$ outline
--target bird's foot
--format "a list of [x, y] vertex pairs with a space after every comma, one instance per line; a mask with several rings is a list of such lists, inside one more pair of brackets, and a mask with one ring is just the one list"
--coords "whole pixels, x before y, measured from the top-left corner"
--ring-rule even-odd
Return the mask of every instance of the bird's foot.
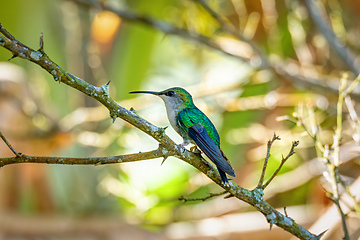
[[190, 148], [191, 153], [192, 152], [197, 155], [201, 155], [201, 152], [196, 145]]
[[178, 145], [181, 147], [181, 152], [184, 153], [186, 149], [185, 148], [185, 144], [186, 146], [185, 142]]
[[194, 152], [197, 151], [198, 151], [197, 146], [192, 146], [191, 148], [190, 146], [190, 151]]

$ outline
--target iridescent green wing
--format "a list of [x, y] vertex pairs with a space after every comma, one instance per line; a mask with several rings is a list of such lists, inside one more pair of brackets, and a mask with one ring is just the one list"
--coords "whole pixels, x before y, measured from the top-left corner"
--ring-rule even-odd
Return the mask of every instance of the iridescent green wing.
[[202, 112], [199, 109], [195, 107], [196, 108], [186, 108], [179, 113], [179, 119], [184, 127], [186, 128], [186, 130], [194, 125], [194, 124], [199, 123], [205, 128], [207, 133], [212, 140], [214, 141], [216, 145], [220, 147], [220, 139], [218, 133], [216, 129], [208, 117]]
[[[234, 171], [222, 154], [220, 148], [218, 144], [219, 140], [217, 132], [216, 133], [217, 138], [214, 138], [218, 141], [214, 141], [209, 135], [205, 125], [209, 123], [212, 124], [208, 118], [201, 112], [197, 109], [183, 109], [179, 114], [179, 125], [186, 129], [189, 136], [211, 161], [213, 161], [218, 168], [232, 176], [236, 176], [235, 175]], [[202, 114], [204, 116], [198, 116]]]

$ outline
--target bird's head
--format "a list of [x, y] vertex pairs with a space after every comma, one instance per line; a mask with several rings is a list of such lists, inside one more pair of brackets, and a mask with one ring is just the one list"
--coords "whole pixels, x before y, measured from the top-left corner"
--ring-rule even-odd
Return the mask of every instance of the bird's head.
[[174, 87], [159, 92], [147, 91], [134, 91], [129, 93], [144, 93], [156, 95], [160, 97], [164, 102], [166, 106], [171, 108], [178, 109], [180, 110], [189, 106], [193, 104], [192, 96], [184, 89], [179, 87]]

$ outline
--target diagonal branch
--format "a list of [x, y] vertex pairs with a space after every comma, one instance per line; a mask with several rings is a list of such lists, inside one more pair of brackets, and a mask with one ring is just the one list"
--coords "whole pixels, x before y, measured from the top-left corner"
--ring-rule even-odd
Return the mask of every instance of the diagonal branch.
[[314, 22], [317, 26], [320, 31], [324, 36], [330, 45], [333, 50], [340, 56], [343, 61], [353, 73], [357, 75], [360, 74], [360, 69], [355, 60], [355, 54], [341, 42], [334, 32], [329, 23], [325, 22], [327, 18], [326, 13], [321, 1], [317, 0], [316, 1], [312, 0], [305, 0], [306, 4], [308, 8], [310, 15]]
[[[74, 2], [90, 8], [95, 8], [112, 12], [124, 20], [131, 22], [141, 23], [167, 34], [176, 36], [196, 42], [208, 47], [216, 51], [244, 62], [251, 63], [253, 62], [250, 56], [244, 56], [230, 52], [225, 49], [215, 40], [202, 34], [195, 32], [191, 32], [187, 29], [180, 28], [169, 24], [163, 21], [151, 17], [139, 15], [139, 14], [126, 10], [119, 9], [105, 4], [97, 4], [93, 1], [79, 0], [73, 0]], [[206, 11], [218, 21], [222, 28], [222, 31], [227, 32], [237, 39], [246, 43], [251, 47], [252, 51], [258, 55], [260, 64], [250, 64], [257, 70], [267, 69], [271, 71], [276, 75], [288, 81], [292, 84], [300, 85], [306, 87], [315, 87], [315, 89], [321, 91], [325, 90], [335, 94], [337, 94], [337, 88], [332, 85], [328, 84], [322, 79], [310, 78], [310, 77], [299, 74], [294, 75], [286, 70], [286, 64], [280, 61], [276, 62], [272, 62], [261, 50], [255, 42], [246, 38], [235, 30], [233, 26], [228, 23], [224, 18], [213, 10], [202, 0], [200, 2]], [[360, 99], [360, 94], [357, 92], [353, 92], [352, 95], [354, 99]], [[324, 80], [331, 80], [329, 76]]]
[[[8, 147], [16, 156], [17, 157], [21, 157], [21, 153], [18, 153], [11, 145], [7, 140], [3, 134], [1, 133], [3, 132], [0, 132], [0, 136], [1, 138]], [[0, 168], [2, 163], [2, 161], [0, 164]]]

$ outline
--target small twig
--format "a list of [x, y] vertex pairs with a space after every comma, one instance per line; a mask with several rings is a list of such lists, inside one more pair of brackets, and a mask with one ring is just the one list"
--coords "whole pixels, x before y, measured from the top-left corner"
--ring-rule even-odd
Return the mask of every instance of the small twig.
[[17, 41], [14, 36], [9, 33], [2, 25], [0, 22], [0, 32], [6, 37], [13, 41]]
[[321, 239], [328, 230], [328, 229], [324, 231], [317, 236], [319, 240], [320, 239]]
[[279, 166], [273, 174], [267, 181], [263, 186], [262, 184], [262, 189], [265, 189], [275, 177], [278, 173], [284, 164], [295, 152], [295, 148], [298, 146], [299, 142], [300, 141], [294, 141], [292, 144], [291, 150], [290, 151], [286, 157], [282, 157], [282, 160]]
[[22, 154], [17, 152], [11, 145], [7, 140], [4, 135], [3, 135], [1, 131], [0, 132], [0, 136], [1, 138], [11, 151], [18, 157], [22, 157]]
[[284, 208], [284, 213], [287, 218], [288, 216], [286, 206]]
[[[178, 200], [186, 202], [191, 201], [204, 201], [214, 197], [223, 195], [227, 193], [228, 191], [227, 190], [217, 193], [211, 193], [207, 196], [198, 198], [188, 198], [184, 196], [179, 197]], [[229, 196], [224, 197], [227, 198], [229, 198]]]
[[317, 153], [317, 154], [320, 158], [325, 151], [325, 149], [321, 143], [318, 139], [319, 130], [319, 126], [316, 120], [316, 119], [313, 107], [309, 106], [307, 106], [308, 114], [309, 121], [311, 125], [311, 130], [305, 125], [303, 117], [304, 116], [303, 109], [303, 105], [299, 104], [297, 113], [296, 118], [298, 121], [296, 124], [302, 127], [313, 140]]
[[353, 207], [355, 212], [360, 216], [360, 207], [358, 202], [357, 202], [356, 198], [351, 192], [350, 188], [341, 177], [339, 179], [342, 186], [344, 187], [345, 191], [349, 197], [352, 201], [353, 205], [352, 207], [348, 206], [349, 210], [350, 209]]
[[343, 104], [345, 96], [345, 90], [346, 88], [348, 75], [344, 74], [340, 81], [339, 91], [339, 95], [337, 105], [337, 118], [336, 116], [337, 126], [335, 131], [333, 147], [334, 151], [334, 156], [333, 165], [337, 168], [340, 164], [340, 154], [339, 150], [342, 132], [342, 118]]
[[40, 37], [39, 50], [37, 51], [41, 51], [39, 52], [44, 53], [44, 46], [43, 33], [41, 33]]
[[344, 101], [348, 111], [351, 119], [350, 123], [352, 127], [354, 132], [352, 135], [353, 138], [355, 142], [360, 143], [360, 123], [358, 115], [356, 111], [350, 95], [349, 95], [358, 84], [359, 83], [360, 75], [350, 84], [350, 85], [346, 90], [345, 92], [346, 94]]
[[342, 222], [342, 226], [344, 233], [344, 239], [349, 240], [350, 238], [346, 222], [346, 216], [344, 213], [340, 204], [340, 199], [339, 186], [338, 186], [341, 182], [340, 177], [338, 171], [340, 164], [340, 143], [343, 129], [342, 126], [343, 121], [342, 117], [343, 111], [343, 104], [346, 96], [351, 93], [351, 91], [355, 88], [359, 81], [359, 77], [356, 78], [348, 88], [346, 88], [347, 82], [348, 74], [344, 74], [340, 81], [338, 102], [337, 103], [337, 118], [336, 116], [337, 124], [333, 138], [334, 140], [332, 147], [333, 149], [333, 161], [328, 161], [327, 165], [330, 175], [329, 181], [332, 187], [332, 199], [334, 203], [337, 207], [341, 217]]
[[267, 146], [267, 153], [264, 162], [262, 171], [257, 188], [261, 188], [264, 189], [263, 186], [264, 179], [267, 166], [268, 161], [271, 155], [270, 152], [272, 145], [276, 140], [281, 140], [281, 138], [274, 133], [273, 137], [272, 139], [268, 141]]
[[[353, 104], [350, 96], [346, 96], [345, 99], [345, 104], [348, 110], [350, 117], [352, 121], [350, 122], [354, 131], [357, 135], [357, 137], [360, 137], [360, 123], [359, 118], [355, 109], [354, 104]], [[359, 143], [360, 139], [358, 138], [355, 139], [353, 134], [353, 136], [354, 140]]]
[[334, 198], [332, 199], [335, 204], [337, 207], [339, 211], [341, 218], [341, 220], [343, 228], [344, 234], [344, 238], [342, 239], [349, 240], [350, 240], [350, 236], [348, 230], [346, 222], [347, 215], [345, 214], [344, 213], [340, 204], [340, 198]]
[[[309, 129], [305, 124], [303, 118], [303, 105], [301, 102], [298, 106], [298, 112], [296, 117], [298, 121], [296, 124], [301, 126], [314, 141], [316, 141], [317, 135], [316, 137], [316, 132], [314, 133], [310, 130]], [[314, 115], [312, 109], [308, 109], [308, 113], [312, 115]], [[310, 122], [312, 122], [311, 120]]]
[[[352, 93], [353, 91], [359, 83], [360, 81], [360, 73], [359, 73], [355, 80], [346, 88], [348, 89], [345, 89], [344, 94], [345, 97]], [[345, 77], [347, 76], [346, 74]]]

